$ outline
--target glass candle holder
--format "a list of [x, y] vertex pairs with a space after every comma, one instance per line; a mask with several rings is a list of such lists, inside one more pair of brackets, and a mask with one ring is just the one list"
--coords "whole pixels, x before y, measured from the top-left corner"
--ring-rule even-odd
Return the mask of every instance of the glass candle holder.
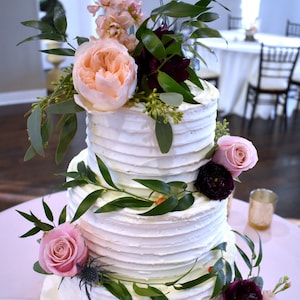
[[252, 227], [258, 230], [264, 230], [270, 227], [275, 210], [278, 199], [278, 195], [271, 190], [262, 188], [258, 188], [250, 192], [249, 203], [248, 220], [248, 224]]

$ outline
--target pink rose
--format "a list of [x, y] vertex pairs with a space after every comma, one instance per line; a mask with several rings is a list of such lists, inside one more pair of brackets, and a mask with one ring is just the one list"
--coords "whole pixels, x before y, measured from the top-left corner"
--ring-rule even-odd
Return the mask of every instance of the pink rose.
[[231, 173], [233, 178], [237, 178], [242, 172], [254, 167], [258, 160], [257, 150], [252, 143], [248, 140], [244, 138], [236, 136], [222, 136], [218, 141], [218, 147], [212, 158], [212, 161], [218, 164], [222, 165]]
[[81, 265], [85, 264], [88, 258], [88, 249], [85, 244], [85, 242], [79, 230], [73, 225], [69, 223], [64, 223], [50, 231], [46, 232], [43, 236], [40, 244], [39, 259], [40, 266], [47, 272], [66, 277], [72, 277], [78, 273], [78, 268], [77, 264]]
[[129, 54], [125, 46], [113, 39], [104, 39], [102, 40], [87, 42], [81, 45], [76, 51], [73, 72], [73, 80], [75, 88], [79, 95], [75, 95], [75, 102], [88, 111], [109, 111], [116, 110], [124, 105], [133, 94], [135, 90], [137, 78], [137, 67], [133, 58]]
[[266, 290], [262, 292], [263, 298], [263, 300], [277, 300], [277, 298], [275, 294], [268, 290]]

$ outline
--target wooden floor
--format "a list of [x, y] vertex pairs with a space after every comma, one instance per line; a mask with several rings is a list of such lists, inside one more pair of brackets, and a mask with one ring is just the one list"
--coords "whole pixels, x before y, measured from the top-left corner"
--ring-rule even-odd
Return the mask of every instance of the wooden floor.
[[[242, 119], [236, 116], [229, 116], [231, 134], [243, 136], [250, 139], [258, 149], [259, 161], [255, 168], [242, 174], [240, 178], [242, 182], [236, 184], [235, 197], [247, 201], [249, 193], [253, 188], [262, 187], [274, 190], [279, 196], [279, 201], [277, 207], [277, 213], [283, 217], [300, 218], [300, 111], [298, 120], [294, 117], [289, 119], [288, 130], [284, 131], [280, 120], [275, 121], [257, 119], [249, 133], [242, 125]], [[84, 114], [79, 115], [79, 130], [66, 158], [61, 165], [55, 165], [53, 157], [54, 147], [50, 145], [44, 158], [35, 158], [29, 162], [24, 162], [23, 157], [28, 146], [26, 130], [26, 120], [23, 115], [30, 108], [29, 104], [1, 107], [0, 114], [1, 124], [0, 131], [1, 135], [0, 146], [0, 210], [4, 209], [32, 198], [54, 192], [59, 185], [64, 182], [64, 177], [56, 174], [64, 172], [71, 158], [85, 147], [85, 135]]]

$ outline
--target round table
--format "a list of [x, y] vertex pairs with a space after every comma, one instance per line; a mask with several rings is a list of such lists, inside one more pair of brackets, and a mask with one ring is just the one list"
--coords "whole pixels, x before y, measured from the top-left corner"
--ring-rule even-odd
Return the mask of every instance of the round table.
[[[0, 300], [14, 300], [18, 299], [27, 300], [38, 300], [44, 276], [35, 272], [32, 268], [38, 257], [38, 252], [37, 235], [26, 238], [18, 238], [31, 228], [31, 224], [15, 211], [17, 210], [22, 211], [27, 213], [32, 212], [45, 221], [41, 198], [37, 198], [0, 212], [0, 233], [1, 247], [0, 264], [1, 268], [0, 277]], [[295, 225], [280, 217], [275, 214], [272, 225], [268, 230], [259, 232], [263, 245], [263, 261], [261, 265], [261, 274], [264, 279], [264, 289], [272, 289], [282, 275], [288, 275], [292, 283], [292, 287], [277, 296], [279, 300], [294, 299], [298, 299], [300, 292], [300, 229]], [[258, 233], [247, 225], [248, 203], [235, 199], [233, 199], [229, 216], [229, 222], [233, 229], [241, 233], [246, 234], [251, 237], [254, 242], [258, 241]], [[44, 196], [43, 198], [55, 213], [56, 221], [60, 212], [66, 201], [66, 191]], [[239, 262], [242, 271], [245, 270]]]
[[[300, 38], [275, 35], [270, 34], [258, 33], [255, 36], [256, 41], [253, 42], [245, 41], [245, 34], [243, 30], [219, 31], [224, 39], [216, 38], [209, 38], [199, 39], [199, 41], [209, 47], [214, 53], [214, 55], [201, 47], [196, 48], [207, 64], [208, 68], [218, 72], [220, 74], [219, 85], [220, 94], [219, 109], [222, 115], [235, 114], [243, 117], [246, 96], [248, 78], [255, 72], [257, 72], [259, 63], [260, 51], [261, 48], [260, 43], [264, 43], [270, 45], [300, 47]], [[266, 106], [259, 106], [257, 112], [256, 116], [263, 118], [268, 118], [273, 116], [272, 107]], [[288, 115], [291, 115], [296, 106], [296, 101], [290, 99], [288, 109]], [[300, 59], [295, 68], [295, 72], [299, 72], [300, 68]]]

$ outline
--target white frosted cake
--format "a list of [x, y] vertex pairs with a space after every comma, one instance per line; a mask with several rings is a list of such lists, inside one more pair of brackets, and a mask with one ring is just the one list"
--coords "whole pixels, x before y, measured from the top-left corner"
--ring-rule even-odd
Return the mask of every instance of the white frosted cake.
[[[171, 282], [183, 277], [179, 282], [186, 282], [207, 273], [221, 256], [221, 251], [210, 251], [220, 243], [227, 242], [226, 260], [233, 263], [235, 256], [234, 237], [227, 223], [227, 200], [215, 201], [209, 199], [200, 193], [194, 193], [195, 200], [192, 206], [185, 210], [152, 216], [144, 216], [140, 214], [150, 209], [136, 209], [126, 208], [112, 212], [94, 213], [98, 208], [121, 196], [118, 191], [105, 192], [88, 211], [76, 221], [87, 244], [91, 256], [113, 274], [114, 278], [121, 281], [132, 293], [133, 299], [151, 299], [134, 294], [132, 287], [134, 282], [142, 286], [150, 285], [161, 290], [170, 300], [209, 299], [212, 294], [215, 278], [189, 289], [179, 290], [166, 286], [166, 282]], [[191, 190], [195, 190], [194, 185], [199, 168], [208, 161], [205, 157], [213, 145], [217, 110], [218, 90], [209, 83], [203, 82], [205, 89], [198, 91], [196, 98], [199, 104], [183, 103], [179, 109], [184, 112], [182, 122], [173, 126], [173, 144], [168, 154], [162, 154], [158, 147], [154, 132], [154, 121], [142, 112], [143, 106], [124, 107], [114, 112], [87, 113], [87, 148], [71, 161], [68, 172], [76, 171], [78, 163], [84, 162], [101, 178], [100, 172], [96, 161], [96, 154], [106, 164], [115, 185], [142, 197], [149, 196], [149, 190], [133, 179], [153, 179], [168, 182], [185, 181]], [[60, 278], [56, 276], [47, 276], [40, 299], [88, 299], [84, 286], [80, 289], [80, 278], [64, 278], [60, 284]], [[85, 197], [100, 187], [91, 184], [69, 189], [68, 212], [69, 219], [72, 219], [79, 205]], [[91, 299], [118, 299], [102, 286], [93, 286], [89, 292]], [[154, 192], [151, 196], [153, 203], [162, 196]]]

